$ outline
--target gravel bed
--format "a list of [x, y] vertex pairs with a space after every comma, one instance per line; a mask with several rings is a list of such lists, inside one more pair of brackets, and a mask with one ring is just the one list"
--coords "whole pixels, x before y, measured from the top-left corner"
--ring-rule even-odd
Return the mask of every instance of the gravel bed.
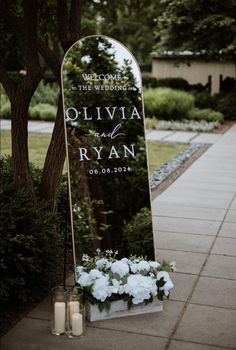
[[150, 178], [150, 182], [151, 190], [155, 189], [158, 185], [174, 172], [175, 172], [178, 167], [184, 162], [194, 155], [194, 153], [198, 151], [206, 145], [202, 143], [197, 143], [192, 145], [187, 149], [182, 152], [175, 158], [169, 162], [153, 173], [151, 174]]

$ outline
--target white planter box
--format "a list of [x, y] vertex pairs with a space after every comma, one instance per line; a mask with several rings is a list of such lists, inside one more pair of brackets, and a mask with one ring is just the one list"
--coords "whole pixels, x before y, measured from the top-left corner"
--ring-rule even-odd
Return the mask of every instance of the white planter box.
[[117, 318], [136, 315], [150, 313], [163, 311], [163, 302], [162, 302], [157, 299], [155, 299], [152, 303], [136, 305], [132, 306], [129, 310], [127, 307], [127, 302], [126, 302], [122, 300], [118, 300], [111, 303], [111, 307], [109, 311], [110, 312], [104, 311], [100, 312], [97, 305], [93, 305], [88, 302], [86, 302], [86, 318], [91, 322], [100, 320], [104, 320], [108, 319]]

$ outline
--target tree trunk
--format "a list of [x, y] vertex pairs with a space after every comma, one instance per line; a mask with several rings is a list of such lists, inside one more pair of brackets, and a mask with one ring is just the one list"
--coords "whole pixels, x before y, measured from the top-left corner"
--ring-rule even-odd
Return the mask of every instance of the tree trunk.
[[49, 208], [52, 212], [56, 212], [57, 208], [58, 200], [58, 196], [60, 188], [61, 179], [65, 157], [65, 138], [64, 121], [63, 114], [62, 97], [60, 93], [59, 103], [58, 106], [57, 115], [49, 148], [46, 157], [44, 165], [42, 179], [40, 189], [40, 196], [48, 202]]
[[16, 190], [20, 190], [24, 191], [29, 194], [32, 199], [35, 199], [35, 194], [33, 182], [30, 172], [29, 165], [28, 142], [28, 132], [27, 128], [28, 124], [28, 115], [29, 101], [24, 97], [22, 93], [17, 93], [14, 102], [12, 105], [11, 133], [12, 141], [12, 157], [13, 175], [13, 179]]

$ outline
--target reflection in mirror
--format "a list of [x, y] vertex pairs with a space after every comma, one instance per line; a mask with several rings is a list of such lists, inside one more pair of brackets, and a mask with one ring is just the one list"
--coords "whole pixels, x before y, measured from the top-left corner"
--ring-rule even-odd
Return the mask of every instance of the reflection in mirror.
[[115, 40], [104, 36], [92, 36], [83, 39], [74, 44], [66, 54], [62, 68], [62, 78], [64, 94], [64, 103], [69, 177], [72, 223], [76, 259], [84, 253], [91, 254], [98, 248], [105, 250], [109, 249], [118, 250], [121, 257], [131, 254], [143, 255], [154, 259], [152, 227], [144, 129], [142, 92], [140, 74], [136, 61], [127, 49], [121, 44]]

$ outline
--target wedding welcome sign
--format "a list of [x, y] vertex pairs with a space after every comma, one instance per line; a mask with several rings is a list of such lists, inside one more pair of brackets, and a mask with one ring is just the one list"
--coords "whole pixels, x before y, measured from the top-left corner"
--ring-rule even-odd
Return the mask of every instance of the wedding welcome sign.
[[140, 72], [136, 61], [130, 52], [120, 43], [113, 39], [103, 36], [91, 36], [78, 41], [70, 48], [65, 56], [62, 67], [62, 76], [67, 156], [69, 179], [69, 189], [71, 209], [71, 226], [76, 259], [84, 253], [91, 254], [97, 249], [118, 251], [121, 258], [130, 254], [145, 255], [149, 258], [154, 258], [152, 226], [145, 139], [142, 89]]

